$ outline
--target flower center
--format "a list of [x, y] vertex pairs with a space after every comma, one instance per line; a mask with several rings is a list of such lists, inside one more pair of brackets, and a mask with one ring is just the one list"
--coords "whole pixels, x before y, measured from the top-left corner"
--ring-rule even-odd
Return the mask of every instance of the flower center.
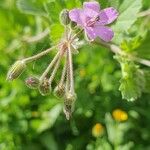
[[89, 27], [93, 27], [96, 22], [100, 20], [100, 18], [101, 17], [98, 16], [94, 17], [87, 21], [86, 25]]

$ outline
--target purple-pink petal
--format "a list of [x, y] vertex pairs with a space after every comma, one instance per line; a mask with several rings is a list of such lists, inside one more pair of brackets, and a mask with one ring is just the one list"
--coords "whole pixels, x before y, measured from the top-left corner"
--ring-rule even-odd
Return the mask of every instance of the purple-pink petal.
[[101, 11], [100, 10], [100, 6], [98, 2], [94, 1], [92, 2], [84, 2], [83, 5], [83, 9], [91, 9], [97, 12]]
[[105, 21], [103, 22], [107, 22], [104, 24], [109, 24], [113, 22], [115, 20], [116, 20], [119, 14], [115, 8], [111, 7], [107, 8], [101, 11], [100, 12], [99, 17], [100, 15], [100, 20]]
[[74, 9], [70, 11], [69, 14], [69, 18], [73, 21], [77, 23], [78, 25], [83, 26], [85, 25], [86, 21], [86, 20], [83, 10], [79, 9]]
[[89, 18], [89, 19], [97, 17], [99, 14], [99, 13], [91, 9], [87, 9], [89, 8], [83, 10], [85, 15], [87, 15], [85, 16]]
[[89, 38], [93, 40], [94, 39], [97, 37], [100, 37], [103, 41], [108, 42], [112, 40], [110, 39], [112, 39], [114, 35], [113, 31], [109, 28], [104, 26], [95, 26], [93, 29], [92, 27], [88, 28], [85, 29]]

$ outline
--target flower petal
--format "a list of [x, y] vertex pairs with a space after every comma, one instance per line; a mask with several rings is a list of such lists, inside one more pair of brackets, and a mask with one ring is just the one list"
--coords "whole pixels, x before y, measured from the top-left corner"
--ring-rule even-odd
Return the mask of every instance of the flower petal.
[[83, 9], [91, 9], [97, 12], [101, 11], [100, 10], [100, 6], [99, 3], [95, 1], [96, 2], [84, 2], [83, 5]]
[[[91, 9], [87, 9], [89, 8], [83, 10], [85, 15], [87, 16], [85, 17], [93, 18], [97, 17], [98, 15], [99, 17], [99, 13]], [[87, 19], [88, 19], [89, 18], [87, 18]]]
[[107, 23], [104, 24], [109, 24], [113, 22], [115, 20], [116, 20], [119, 14], [115, 8], [111, 7], [105, 9], [101, 11], [100, 10], [100, 14], [99, 17], [100, 15], [100, 20]]
[[78, 25], [83, 26], [84, 26], [85, 22], [86, 22], [86, 18], [84, 13], [83, 10], [79, 9], [74, 9], [70, 11], [69, 12], [69, 18], [73, 21], [77, 23]]
[[114, 33], [110, 28], [103, 26], [95, 26], [94, 28], [90, 27], [86, 28], [87, 35], [88, 35], [90, 39], [96, 39], [94, 38], [99, 37], [106, 42], [107, 42], [111, 41], [112, 37], [113, 39]]

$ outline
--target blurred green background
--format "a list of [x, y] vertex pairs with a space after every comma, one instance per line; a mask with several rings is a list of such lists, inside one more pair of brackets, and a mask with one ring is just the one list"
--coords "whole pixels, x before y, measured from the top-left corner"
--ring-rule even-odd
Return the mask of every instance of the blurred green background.
[[[150, 76], [148, 67], [141, 66], [141, 69], [146, 70], [147, 74], [146, 80], [147, 84], [146, 91], [142, 93], [142, 96], [133, 102], [129, 102], [123, 99], [119, 90], [121, 75], [121, 71], [119, 63], [113, 57], [113, 53], [104, 47], [93, 45], [86, 45], [79, 49], [80, 53], [74, 56], [75, 84], [76, 92], [78, 96], [72, 119], [67, 122], [62, 110], [62, 101], [52, 96], [48, 96], [44, 97], [40, 95], [38, 91], [28, 89], [23, 82], [27, 76], [41, 74], [52, 57], [54, 53], [51, 53], [47, 56], [29, 65], [25, 73], [18, 79], [12, 82], [6, 81], [6, 75], [9, 68], [16, 60], [33, 55], [49, 47], [56, 42], [62, 33], [63, 29], [59, 22], [59, 13], [64, 8], [70, 9], [74, 7], [81, 7], [83, 1], [79, 0], [0, 0], [0, 150], [89, 150], [150, 150], [150, 87]], [[127, 39], [121, 43], [122, 48], [143, 58], [150, 59], [150, 31], [149, 33], [150, 25], [149, 15], [138, 19], [130, 28], [128, 34], [123, 34], [118, 38]], [[129, 0], [100, 0], [101, 7], [112, 6], [119, 8], [121, 4]], [[51, 33], [39, 41], [29, 43], [26, 39], [31, 38], [45, 30], [49, 29]], [[130, 0], [127, 8], [131, 7], [128, 11], [128, 16], [130, 19], [130, 11], [134, 9], [140, 0]], [[141, 12], [150, 8], [150, 0], [142, 0]], [[131, 46], [133, 42], [137, 43], [133, 46]]]

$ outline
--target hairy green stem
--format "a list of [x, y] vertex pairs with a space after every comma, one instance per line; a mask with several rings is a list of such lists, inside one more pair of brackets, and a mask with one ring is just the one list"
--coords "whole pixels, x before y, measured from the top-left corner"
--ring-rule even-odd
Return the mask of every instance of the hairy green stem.
[[30, 57], [24, 59], [22, 60], [26, 62], [24, 63], [28, 63], [38, 59], [47, 54], [51, 51], [57, 47], [58, 46], [54, 46], [42, 52]]
[[72, 55], [70, 43], [68, 45], [68, 55], [69, 59], [68, 57], [69, 64], [68, 62], [69, 66], [69, 70], [70, 84], [70, 90], [73, 94], [74, 92], [74, 83], [73, 70], [73, 66]]
[[49, 65], [44, 72], [40, 78], [41, 81], [45, 78], [51, 69], [54, 65], [58, 59], [60, 53], [58, 52], [53, 59]]
[[64, 52], [65, 51], [61, 51], [59, 54], [59, 57], [56, 63], [52, 73], [49, 79], [49, 83], [53, 83], [52, 82], [58, 69], [60, 65], [60, 62], [63, 56]]

